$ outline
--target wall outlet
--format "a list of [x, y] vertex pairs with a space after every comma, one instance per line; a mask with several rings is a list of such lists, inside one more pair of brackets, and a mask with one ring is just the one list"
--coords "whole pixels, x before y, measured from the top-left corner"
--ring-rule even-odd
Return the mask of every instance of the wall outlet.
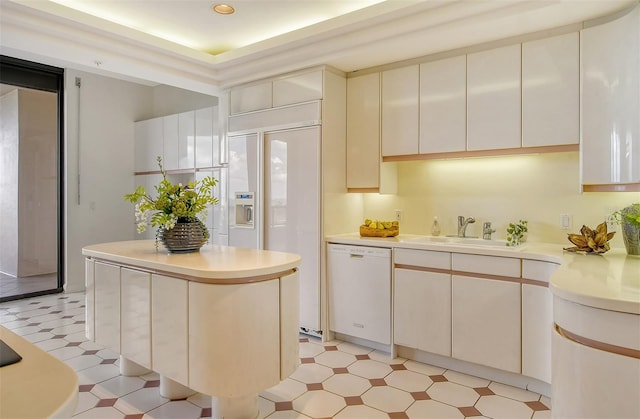
[[400, 209], [396, 209], [395, 212], [395, 220], [399, 222], [401, 222], [403, 217], [403, 211]]
[[610, 232], [616, 232], [618, 224], [616, 219], [615, 216], [610, 214], [605, 217], [605, 219], [607, 226], [607, 231]]
[[571, 214], [560, 214], [560, 228], [564, 230], [567, 230], [571, 228], [572, 224], [572, 218]]

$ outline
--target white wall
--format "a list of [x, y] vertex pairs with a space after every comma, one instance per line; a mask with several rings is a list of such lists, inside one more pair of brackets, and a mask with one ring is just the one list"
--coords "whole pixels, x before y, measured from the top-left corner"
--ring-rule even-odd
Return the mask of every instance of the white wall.
[[17, 277], [18, 251], [17, 243], [18, 231], [17, 215], [18, 207], [18, 182], [19, 130], [18, 107], [18, 90], [0, 96], [0, 271]]
[[[65, 290], [71, 292], [84, 290], [84, 260], [80, 252], [83, 246], [104, 242], [135, 239], [134, 209], [132, 204], [124, 200], [124, 194], [132, 192], [134, 188], [134, 122], [164, 115], [202, 108], [216, 103], [218, 98], [167, 86], [148, 86], [71, 69], [67, 69], [65, 75], [65, 99], [66, 129], [65, 141], [66, 187], [65, 208], [66, 213]], [[79, 89], [75, 86], [75, 77], [80, 77], [82, 85]], [[78, 204], [78, 171], [80, 175], [80, 201]], [[78, 136], [80, 140], [80, 160], [78, 164]], [[82, 104], [78, 110], [78, 100]]]
[[[65, 207], [66, 211], [65, 290], [71, 292], [84, 290], [84, 260], [81, 252], [82, 246], [103, 242], [133, 239], [133, 209], [130, 203], [124, 201], [123, 195], [133, 190], [134, 134], [134, 121], [143, 119], [152, 107], [152, 88], [146, 86], [68, 69], [65, 74], [66, 132], [65, 140], [66, 188]], [[75, 86], [76, 77], [81, 78], [81, 88]], [[80, 185], [78, 190], [78, 173], [80, 174]], [[78, 139], [80, 155], [78, 160]]]
[[[640, 201], [640, 192], [581, 193], [579, 175], [579, 152], [538, 154], [484, 158], [405, 162], [398, 163], [398, 195], [364, 194], [364, 218], [394, 219], [394, 209], [403, 209], [405, 218], [400, 224], [400, 233], [429, 234], [433, 217], [438, 216], [443, 234], [456, 234], [457, 215], [473, 216], [477, 222], [468, 226], [468, 235], [481, 236], [483, 221], [491, 221], [496, 229], [495, 238], [505, 238], [507, 223], [521, 219], [529, 220], [529, 240], [570, 245], [566, 238], [568, 232], [577, 233], [583, 224], [593, 227], [602, 222], [610, 212]], [[573, 227], [569, 230], [562, 230], [559, 226], [561, 212], [571, 214], [573, 218]], [[612, 241], [613, 247], [624, 247], [620, 233]], [[356, 225], [352, 231], [357, 231]]]

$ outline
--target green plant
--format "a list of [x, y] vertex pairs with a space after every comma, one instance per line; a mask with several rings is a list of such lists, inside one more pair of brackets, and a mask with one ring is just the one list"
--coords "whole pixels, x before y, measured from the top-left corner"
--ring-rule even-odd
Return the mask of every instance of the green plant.
[[507, 230], [507, 241], [506, 246], [518, 246], [522, 241], [524, 233], [528, 232], [527, 226], [528, 222], [525, 220], [520, 220], [516, 223], [509, 223]]
[[627, 222], [636, 227], [640, 227], [640, 203], [634, 203], [620, 210], [613, 213], [614, 219], [620, 224]]
[[175, 184], [168, 180], [162, 164], [162, 159], [158, 155], [157, 160], [163, 179], [155, 188], [158, 196], [154, 199], [146, 192], [144, 187], [138, 186], [133, 193], [125, 195], [125, 199], [135, 204], [135, 214], [138, 234], [144, 232], [150, 219], [150, 224], [158, 229], [156, 235], [156, 241], [162, 229], [171, 230], [177, 222], [200, 222], [205, 232], [205, 237], [209, 239], [209, 233], [202, 221], [207, 215], [207, 206], [218, 204], [218, 199], [212, 195], [212, 189], [218, 183], [215, 178], [208, 176], [200, 181], [191, 180], [186, 186], [179, 183]]

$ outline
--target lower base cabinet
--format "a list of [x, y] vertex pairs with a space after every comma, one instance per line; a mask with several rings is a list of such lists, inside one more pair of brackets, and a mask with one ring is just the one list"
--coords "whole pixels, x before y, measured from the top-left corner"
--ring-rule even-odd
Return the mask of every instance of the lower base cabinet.
[[550, 290], [546, 287], [534, 285], [522, 284], [522, 375], [538, 379], [547, 383], [551, 383], [551, 341], [553, 322], [552, 298]]
[[125, 268], [121, 268], [121, 354], [126, 358], [146, 368], [151, 368], [151, 274], [149, 273]]
[[478, 277], [452, 275], [452, 357], [466, 361], [521, 374], [521, 284], [514, 282], [487, 279]]
[[394, 291], [395, 300], [394, 309], [394, 343], [408, 347], [445, 356], [451, 356], [451, 274], [396, 268]]

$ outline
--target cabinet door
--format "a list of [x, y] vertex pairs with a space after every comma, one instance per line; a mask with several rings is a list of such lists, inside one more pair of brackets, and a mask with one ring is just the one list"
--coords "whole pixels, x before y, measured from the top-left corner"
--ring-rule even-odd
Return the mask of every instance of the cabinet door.
[[570, 144], [579, 144], [579, 47], [578, 32], [522, 43], [522, 142], [524, 147], [546, 146]]
[[381, 132], [382, 152], [383, 156], [407, 155], [418, 154], [419, 150], [419, 65], [413, 65], [382, 72]]
[[135, 172], [158, 171], [157, 156], [163, 157], [163, 131], [162, 118], [149, 119], [151, 120], [140, 121], [135, 123], [135, 145], [134, 149], [135, 163]]
[[180, 113], [178, 116], [178, 166], [179, 169], [190, 169], [195, 167], [195, 111]]
[[519, 283], [463, 276], [452, 275], [452, 357], [471, 362], [517, 373], [521, 373], [521, 292]]
[[483, 150], [517, 148], [521, 146], [521, 95], [520, 91], [521, 63], [521, 48], [519, 44], [471, 54], [467, 55], [467, 150]]
[[400, 345], [446, 356], [451, 356], [451, 275], [447, 274], [404, 269], [395, 269], [394, 284], [394, 343]]
[[150, 274], [140, 271], [122, 268], [121, 275], [121, 354], [126, 358], [146, 368], [151, 368], [151, 303]]
[[120, 300], [120, 268], [117, 266], [95, 262], [94, 269], [94, 289], [95, 307], [94, 311], [95, 321], [95, 342], [105, 348], [111, 349], [115, 352], [120, 353], [120, 315], [121, 311]]
[[152, 369], [156, 372], [186, 385], [188, 379], [188, 281], [155, 274], [151, 277], [153, 281], [152, 290], [152, 350], [153, 356]]
[[323, 71], [320, 70], [309, 73], [291, 76], [280, 79], [273, 82], [273, 107], [281, 106], [315, 100], [322, 99], [323, 85]]
[[179, 114], [162, 117], [163, 131], [163, 165], [165, 170], [175, 170], [179, 168], [178, 149], [179, 127]]
[[582, 184], [587, 185], [595, 184], [640, 183], [640, 76], [640, 7], [636, 7], [631, 13], [611, 22], [585, 29], [581, 33], [582, 120], [582, 145], [581, 150]]
[[266, 81], [253, 84], [235, 87], [230, 90], [230, 115], [264, 109], [272, 107], [272, 81]]
[[548, 288], [541, 286], [522, 284], [522, 374], [551, 384], [551, 340], [553, 325], [552, 296]]
[[374, 73], [363, 76], [347, 79], [347, 188], [379, 188], [380, 175], [380, 73]]
[[[214, 161], [214, 130], [214, 111], [215, 107], [209, 107], [195, 111], [195, 168], [209, 168], [219, 164], [219, 155], [217, 155], [218, 159]], [[216, 140], [217, 138], [217, 131], [216, 133]]]
[[466, 150], [466, 56], [459, 56], [442, 60], [425, 63], [420, 65], [420, 141], [419, 150], [420, 154], [461, 151]]

